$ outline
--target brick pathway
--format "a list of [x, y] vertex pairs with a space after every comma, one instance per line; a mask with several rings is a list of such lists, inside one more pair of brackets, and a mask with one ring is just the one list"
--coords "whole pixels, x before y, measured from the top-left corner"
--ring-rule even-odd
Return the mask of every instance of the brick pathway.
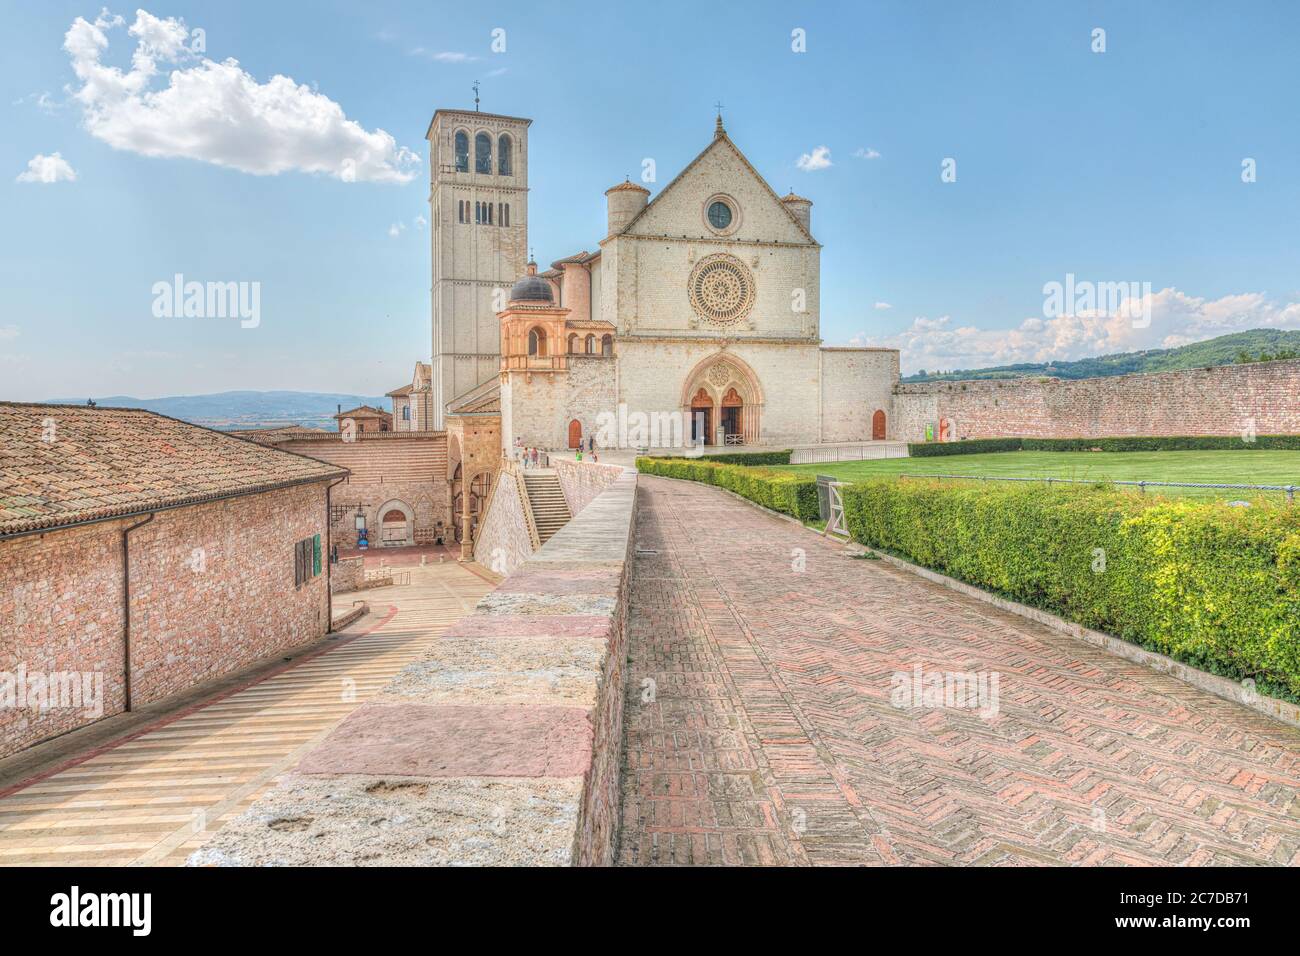
[[[759, 511], [714, 488], [641, 476], [637, 547], [638, 554], [632, 594], [620, 860], [626, 864], [1299, 864], [1300, 858], [1300, 732], [1166, 677], [876, 562], [848, 557], [840, 546]], [[922, 673], [985, 672], [998, 675], [998, 713], [990, 718], [961, 707], [901, 708], [891, 705], [891, 679], [920, 665]], [[794, 571], [796, 547], [806, 552], [806, 570]]]

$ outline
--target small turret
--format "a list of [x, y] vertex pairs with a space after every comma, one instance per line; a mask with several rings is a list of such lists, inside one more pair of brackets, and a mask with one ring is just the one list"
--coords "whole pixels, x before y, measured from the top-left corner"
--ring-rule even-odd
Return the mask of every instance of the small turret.
[[646, 206], [650, 191], [625, 179], [625, 182], [617, 185], [606, 191], [608, 215], [608, 234], [613, 235], [622, 231]]
[[807, 231], [811, 234], [810, 219], [810, 211], [813, 204], [811, 200], [798, 196], [791, 191], [781, 200]]

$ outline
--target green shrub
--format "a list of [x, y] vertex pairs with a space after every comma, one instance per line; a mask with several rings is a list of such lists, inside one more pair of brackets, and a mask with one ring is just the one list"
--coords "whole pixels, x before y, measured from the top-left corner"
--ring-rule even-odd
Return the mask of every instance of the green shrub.
[[993, 438], [946, 442], [909, 443], [909, 454], [913, 457], [927, 457], [1025, 450], [1030, 451], [1079, 452], [1097, 450], [1107, 452], [1169, 451], [1182, 450], [1300, 450], [1300, 435], [1260, 435], [1248, 443], [1238, 436], [1142, 436], [1085, 438]]
[[700, 459], [638, 457], [635, 463], [641, 473], [703, 482], [727, 489], [772, 510], [792, 516], [802, 521], [815, 521], [819, 515], [816, 478], [762, 468], [738, 466]]
[[1145, 499], [1104, 489], [1037, 485], [959, 487], [932, 481], [881, 479], [844, 488], [847, 525], [855, 540], [1021, 602], [1036, 606], [1218, 674], [1255, 680], [1260, 691], [1300, 701], [1300, 510], [1259, 501], [1249, 508], [1182, 500]]
[[948, 442], [909, 443], [909, 456], [914, 457], [933, 457], [953, 455], [1005, 452], [1020, 450], [1022, 446], [1022, 438], [990, 438]]
[[765, 452], [745, 452], [733, 454], [708, 454], [700, 456], [697, 460], [714, 461], [742, 466], [761, 466], [784, 465], [790, 464], [791, 450]]

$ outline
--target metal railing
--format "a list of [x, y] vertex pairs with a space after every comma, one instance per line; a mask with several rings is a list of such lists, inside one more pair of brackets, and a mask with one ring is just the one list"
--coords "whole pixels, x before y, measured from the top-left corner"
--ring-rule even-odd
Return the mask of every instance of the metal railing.
[[1105, 484], [1136, 487], [1143, 493], [1149, 488], [1190, 488], [1194, 489], [1280, 491], [1285, 492], [1288, 503], [1294, 503], [1297, 485], [1273, 485], [1226, 483], [1205, 483], [1121, 480], [1100, 478], [1094, 479], [1077, 479], [1046, 477], [960, 475], [944, 474], [903, 473], [898, 477], [920, 479], [946, 479], [1017, 482], [1033, 482], [1050, 484], [1086, 484], [1090, 485]]

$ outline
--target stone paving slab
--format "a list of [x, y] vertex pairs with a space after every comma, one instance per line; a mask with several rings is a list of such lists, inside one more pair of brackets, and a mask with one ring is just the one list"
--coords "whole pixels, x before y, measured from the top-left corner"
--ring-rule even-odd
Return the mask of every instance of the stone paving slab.
[[[621, 864], [966, 865], [1300, 865], [1300, 732], [1200, 689], [877, 561], [854, 559], [839, 545], [707, 486], [641, 476], [628, 629], [620, 858]], [[901, 696], [920, 667], [920, 675], [997, 674], [997, 707], [988, 712]]]
[[585, 708], [506, 705], [429, 705], [371, 702], [354, 711], [316, 748], [306, 755], [296, 769], [301, 774], [387, 774], [423, 777], [580, 777], [590, 766], [592, 729]]
[[216, 837], [191, 857], [190, 866], [262, 866], [471, 865], [570, 864], [581, 778], [558, 780], [506, 779], [429, 780], [396, 776], [354, 776], [322, 778], [289, 773], [249, 812], [230, 821]]

